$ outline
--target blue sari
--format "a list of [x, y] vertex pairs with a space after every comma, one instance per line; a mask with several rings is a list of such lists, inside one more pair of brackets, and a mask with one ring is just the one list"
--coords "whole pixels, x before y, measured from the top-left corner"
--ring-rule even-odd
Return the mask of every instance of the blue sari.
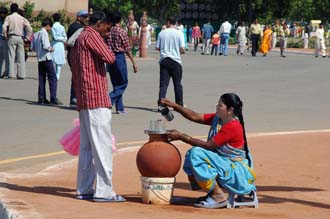
[[[215, 183], [217, 183], [231, 193], [242, 195], [247, 194], [256, 189], [254, 184], [256, 176], [253, 170], [252, 158], [247, 147], [243, 150], [238, 149], [226, 144], [214, 150], [209, 150], [196, 146], [187, 151], [183, 168], [187, 174], [193, 188], [196, 188], [196, 182], [199, 187], [208, 192], [212, 191], [214, 189]], [[219, 117], [215, 116], [212, 123], [208, 136], [209, 141], [221, 128], [222, 124]]]

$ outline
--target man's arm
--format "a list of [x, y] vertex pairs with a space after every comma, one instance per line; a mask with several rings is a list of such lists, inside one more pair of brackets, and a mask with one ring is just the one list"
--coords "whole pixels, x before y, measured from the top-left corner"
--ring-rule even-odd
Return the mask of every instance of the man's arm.
[[28, 20], [24, 18], [24, 28], [26, 32], [26, 34], [25, 38], [29, 40], [30, 40], [31, 37], [33, 33], [32, 28]]
[[183, 32], [180, 31], [181, 35], [180, 33], [180, 43], [179, 41], [180, 45], [179, 43], [180, 47], [180, 54], [185, 54], [185, 45]]
[[138, 67], [134, 60], [134, 59], [130, 51], [127, 51], [126, 54], [129, 58], [131, 61], [133, 65], [133, 72], [136, 73], [137, 73], [138, 69]]
[[86, 41], [86, 45], [94, 52], [105, 62], [111, 64], [113, 64], [115, 61], [115, 57], [114, 53], [110, 50], [104, 41], [101, 36], [99, 37], [93, 34], [90, 34]]
[[7, 31], [9, 24], [9, 16], [7, 16], [4, 21], [2, 28], [2, 35], [4, 39], [7, 39], [8, 38]]
[[51, 46], [49, 41], [48, 34], [47, 34], [44, 32], [42, 32], [41, 40], [42, 42], [41, 41], [42, 45], [42, 48], [47, 51], [50, 52], [54, 51], [54, 50]]

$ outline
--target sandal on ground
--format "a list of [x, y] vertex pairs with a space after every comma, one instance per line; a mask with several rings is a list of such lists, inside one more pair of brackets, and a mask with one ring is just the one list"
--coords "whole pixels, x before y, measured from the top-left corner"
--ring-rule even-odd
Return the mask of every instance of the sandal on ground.
[[116, 196], [109, 198], [96, 198], [98, 197], [93, 198], [93, 201], [96, 202], [125, 202], [126, 200], [125, 198], [119, 195], [116, 195]]
[[198, 203], [194, 204], [195, 207], [204, 208], [212, 209], [223, 208], [227, 206], [227, 200], [221, 201], [223, 202], [218, 202], [214, 200], [211, 196], [208, 196], [205, 201], [202, 201]]
[[201, 202], [201, 201], [205, 201], [210, 195], [209, 192], [207, 195], [203, 196], [200, 197], [195, 200], [194, 203], [197, 204]]
[[77, 194], [73, 197], [76, 199], [81, 200], [88, 200], [93, 199], [93, 194]]

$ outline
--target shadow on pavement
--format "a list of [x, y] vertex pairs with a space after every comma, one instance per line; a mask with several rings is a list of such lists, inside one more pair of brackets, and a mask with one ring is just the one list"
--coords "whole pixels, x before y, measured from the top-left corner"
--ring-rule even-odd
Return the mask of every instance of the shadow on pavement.
[[132, 109], [140, 110], [153, 112], [158, 113], [158, 109], [149, 108], [143, 107], [129, 106], [125, 106], [125, 108]]
[[74, 198], [74, 195], [70, 194], [75, 191], [74, 189], [62, 187], [41, 186], [36, 186], [30, 187], [26, 186], [22, 186], [14, 184], [4, 183], [0, 183], [0, 187], [2, 188], [6, 188], [10, 190], [25, 192], [36, 193], [50, 195], [65, 197], [70, 198]]

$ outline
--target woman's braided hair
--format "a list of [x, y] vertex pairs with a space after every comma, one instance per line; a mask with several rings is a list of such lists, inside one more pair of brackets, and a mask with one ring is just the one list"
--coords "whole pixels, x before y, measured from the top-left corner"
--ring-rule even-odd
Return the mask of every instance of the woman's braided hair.
[[249, 166], [251, 166], [251, 161], [248, 155], [249, 151], [248, 152], [248, 147], [245, 129], [245, 126], [242, 112], [243, 104], [239, 96], [234, 93], [226, 93], [222, 95], [220, 99], [222, 100], [222, 101], [227, 107], [228, 108], [232, 107], [234, 111], [234, 115], [239, 119], [241, 125], [242, 125], [244, 137], [244, 149], [246, 154], [246, 158], [247, 158], [249, 162]]

